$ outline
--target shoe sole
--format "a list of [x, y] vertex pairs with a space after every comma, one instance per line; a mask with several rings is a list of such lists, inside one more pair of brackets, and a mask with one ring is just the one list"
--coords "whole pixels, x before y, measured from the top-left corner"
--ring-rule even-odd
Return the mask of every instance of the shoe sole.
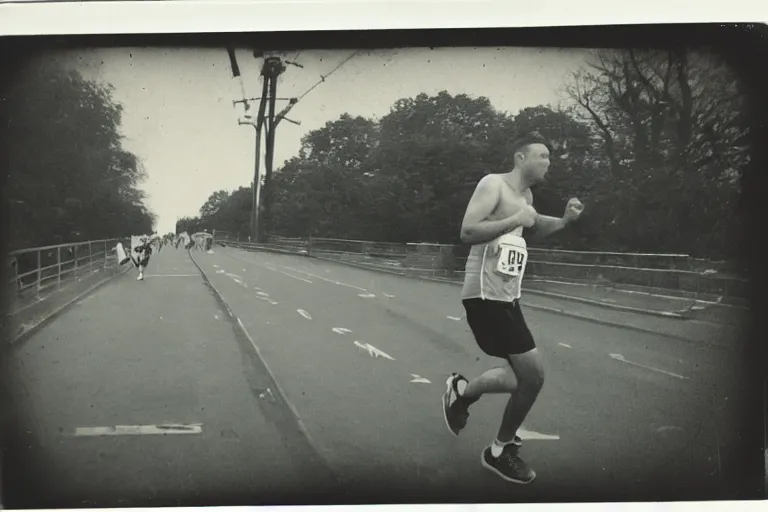
[[448, 419], [447, 413], [447, 409], [445, 405], [446, 400], [448, 396], [452, 391], [452, 382], [454, 377], [453, 375], [447, 379], [446, 384], [446, 390], [444, 394], [441, 399], [441, 406], [443, 413], [444, 420], [447, 428], [454, 437], [458, 437], [458, 433], [455, 433], [450, 426]]
[[487, 463], [484, 456], [484, 451], [481, 455], [481, 463], [483, 467], [491, 471], [499, 477], [504, 480], [508, 482], [523, 485], [529, 484], [535, 480], [536, 476], [535, 471], [533, 476], [531, 479], [526, 481], [512, 478], [502, 473], [497, 469]]

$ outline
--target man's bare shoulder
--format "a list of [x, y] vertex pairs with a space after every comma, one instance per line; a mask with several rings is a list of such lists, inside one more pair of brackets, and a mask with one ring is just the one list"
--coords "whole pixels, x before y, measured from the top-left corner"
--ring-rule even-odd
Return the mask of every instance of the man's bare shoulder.
[[488, 173], [481, 178], [478, 182], [477, 187], [479, 189], [487, 190], [491, 190], [499, 185], [501, 177], [498, 174]]

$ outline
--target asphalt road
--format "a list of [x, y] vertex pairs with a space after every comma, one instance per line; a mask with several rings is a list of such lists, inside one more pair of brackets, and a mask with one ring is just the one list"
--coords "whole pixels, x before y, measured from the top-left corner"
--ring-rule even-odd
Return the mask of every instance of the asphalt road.
[[[295, 256], [216, 248], [213, 254], [166, 249], [153, 257], [142, 283], [133, 272], [115, 279], [13, 350], [5, 368], [14, 450], [5, 452], [5, 507], [173, 506], [302, 503], [670, 500], [719, 498], [736, 429], [735, 416], [739, 353], [527, 309], [525, 314], [546, 360], [547, 380], [539, 400], [524, 425], [522, 455], [540, 475], [533, 484], [523, 487], [505, 483], [479, 466], [480, 451], [494, 438], [505, 398], [491, 395], [474, 406], [468, 427], [458, 439], [447, 433], [439, 403], [446, 376], [454, 370], [472, 377], [495, 363], [476, 348], [464, 319], [457, 286], [413, 280]], [[144, 435], [97, 435], [96, 427], [144, 426]], [[154, 435], [151, 425], [187, 424], [186, 435]]]

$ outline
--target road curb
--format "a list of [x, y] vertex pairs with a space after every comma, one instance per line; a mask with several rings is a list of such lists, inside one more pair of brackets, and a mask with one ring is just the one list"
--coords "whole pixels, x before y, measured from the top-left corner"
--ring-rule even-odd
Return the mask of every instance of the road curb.
[[[683, 336], [625, 323], [605, 320], [589, 315], [573, 313], [560, 309], [526, 303], [522, 306], [535, 310], [542, 311], [606, 326], [620, 328], [636, 332], [645, 333], [694, 344], [715, 348], [729, 348], [725, 345], [708, 341], [702, 341]], [[451, 280], [424, 276], [410, 275], [392, 270], [367, 266], [357, 263], [303, 254], [287, 253], [291, 255], [309, 258], [391, 275], [412, 279], [462, 286], [463, 283]], [[550, 292], [539, 292], [535, 290], [524, 290], [526, 294], [546, 296], [552, 298], [559, 298], [563, 300], [572, 300], [572, 296], [563, 296]], [[266, 252], [283, 253], [282, 251], [272, 251], [268, 248], [260, 248], [254, 251], [237, 247], [233, 248], [257, 253], [260, 249]], [[655, 315], [661, 317], [676, 320], [687, 320], [683, 317], [677, 318], [666, 315]], [[624, 311], [633, 312], [633, 308], [625, 307]], [[580, 302], [589, 300], [584, 298]], [[639, 312], [643, 310], [635, 310]]]
[[688, 343], [702, 345], [717, 348], [728, 348], [723, 345], [705, 341], [695, 340], [687, 337], [669, 333], [662, 333], [656, 330], [625, 323], [615, 322], [581, 314], [577, 314], [555, 308], [527, 303], [521, 303], [522, 307], [534, 310], [553, 313], [568, 317], [606, 326], [613, 327], [660, 336]]
[[646, 309], [607, 303], [600, 301], [569, 295], [539, 290], [524, 289], [525, 293], [533, 294], [588, 304], [603, 308], [642, 314], [672, 319], [685, 320], [686, 317], [678, 313], [655, 310]]
[[[522, 307], [534, 310], [548, 312], [568, 317], [611, 327], [621, 328], [638, 332], [662, 336], [672, 339], [689, 343], [700, 344], [714, 347], [725, 348], [724, 345], [692, 339], [687, 337], [659, 331], [630, 324], [605, 320], [593, 316], [573, 313], [561, 309], [527, 303], [522, 303]], [[351, 266], [362, 269], [376, 271], [407, 278], [413, 278], [428, 281], [462, 286], [464, 284], [458, 282], [449, 280], [422, 276], [412, 276], [385, 269], [379, 269], [358, 264], [325, 258], [313, 257], [315, 259]], [[551, 297], [569, 299], [570, 296], [559, 297], [559, 294], [544, 292], [543, 293], [532, 290], [524, 290], [526, 293]], [[665, 315], [658, 315], [666, 318], [670, 318]], [[628, 308], [628, 312], [635, 308]]]
[[68, 310], [76, 303], [110, 281], [125, 274], [131, 267], [127, 267], [126, 269], [104, 279], [100, 281], [53, 311], [31, 327], [10, 340], [9, 345], [14, 346], [26, 340], [33, 334]]
[[287, 395], [278, 382], [275, 376], [262, 354], [258, 346], [248, 332], [239, 318], [232, 310], [221, 294], [205, 273], [192, 255], [191, 251], [187, 250], [188, 254], [191, 260], [200, 273], [204, 282], [214, 294], [221, 307], [227, 312], [232, 322], [233, 327], [237, 328], [241, 333], [250, 343], [254, 350], [257, 357], [263, 366], [267, 374], [268, 379], [274, 388], [279, 399], [291, 414], [300, 431], [311, 448], [317, 455], [320, 461], [327, 471], [334, 483], [338, 483], [338, 476], [332, 465], [320, 450], [319, 445], [314, 439], [303, 421], [299, 415], [297, 410], [288, 399]]

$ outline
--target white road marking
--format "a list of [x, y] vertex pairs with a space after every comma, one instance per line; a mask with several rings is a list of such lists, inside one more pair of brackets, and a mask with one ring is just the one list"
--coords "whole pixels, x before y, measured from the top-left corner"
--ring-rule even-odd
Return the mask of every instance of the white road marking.
[[431, 383], [429, 380], [416, 374], [412, 374], [410, 375], [414, 378], [409, 382], [414, 383]]
[[268, 296], [268, 293], [261, 291], [256, 293], [258, 294], [257, 295], [264, 297]]
[[226, 273], [227, 276], [234, 279], [242, 279], [241, 277], [235, 274], [230, 273]]
[[627, 364], [639, 367], [652, 371], [660, 373], [676, 378], [683, 380], [687, 380], [687, 377], [670, 372], [660, 369], [638, 363], [632, 362], [625, 359], [623, 355], [619, 354], [610, 354], [610, 357], [618, 361], [623, 362]]
[[564, 343], [559, 343], [557, 344], [566, 348], [571, 348], [573, 347], [569, 345]]
[[664, 426], [657, 428], [655, 432], [662, 433], [670, 431], [682, 431], [684, 430], [680, 427], [676, 426]]
[[395, 359], [389, 355], [385, 353], [379, 349], [367, 343], [363, 344], [358, 341], [354, 341], [354, 345], [368, 352], [370, 356], [375, 358], [382, 357], [394, 361]]
[[122, 425], [103, 427], [79, 427], [75, 429], [75, 437], [112, 436], [141, 435], [179, 435], [202, 434], [202, 423], [184, 425], [180, 424], [148, 425]]
[[392, 295], [385, 293], [382, 294], [387, 298], [395, 298], [395, 295]]
[[364, 294], [359, 294], [358, 296], [362, 298], [375, 298], [375, 294], [370, 293], [366, 293]]
[[275, 301], [269, 300], [271, 301], [269, 301], [271, 305], [277, 305], [280, 303]]
[[199, 277], [199, 274], [150, 274], [145, 276], [146, 278], [167, 277]]
[[271, 400], [274, 401], [275, 401], [274, 396], [272, 393], [271, 389], [268, 387], [265, 392], [260, 394], [259, 397], [261, 398], [265, 398], [268, 394], [271, 399]]
[[312, 318], [310, 314], [306, 311], [302, 309], [298, 309], [297, 312], [303, 317], [308, 320], [312, 320]]
[[220, 268], [219, 265], [215, 264], [212, 266], [215, 268]]
[[226, 273], [226, 271], [221, 269], [216, 271], [216, 274], [222, 274]]
[[292, 275], [282, 271], [278, 271], [282, 274], [292, 278], [298, 280], [311, 284], [312, 284], [312, 281], [300, 277], [294, 276]]
[[331, 330], [335, 333], [342, 335], [353, 332], [351, 330], [344, 328], [336, 327]]
[[459, 317], [447, 316], [448, 319], [456, 321], [460, 321], [461, 319], [461, 317]]
[[358, 290], [362, 292], [368, 293], [368, 290], [366, 289], [329, 279], [290, 267], [282, 267], [289, 270], [312, 277], [341, 286], [352, 288]]
[[550, 435], [544, 434], [537, 432], [531, 431], [521, 427], [517, 432], [517, 435], [523, 440], [559, 440], [561, 436], [557, 435]]
[[215, 315], [214, 313], [214, 317], [216, 320], [220, 320], [221, 318], [219, 314], [217, 312]]

